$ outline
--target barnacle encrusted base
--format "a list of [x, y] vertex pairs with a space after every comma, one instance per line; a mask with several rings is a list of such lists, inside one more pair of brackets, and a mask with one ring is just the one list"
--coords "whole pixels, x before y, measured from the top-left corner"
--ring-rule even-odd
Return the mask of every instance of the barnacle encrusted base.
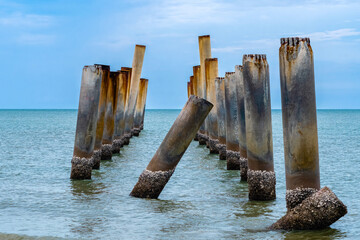
[[275, 172], [270, 171], [252, 170], [248, 170], [247, 177], [249, 196], [249, 200], [265, 201], [270, 200], [274, 200], [276, 197], [276, 189], [275, 191], [276, 179]]
[[97, 149], [99, 150], [94, 150], [92, 158], [92, 169], [100, 169], [101, 153], [101, 149]]
[[130, 140], [131, 136], [131, 134], [124, 134], [123, 140], [123, 144], [125, 145], [129, 145]]
[[101, 148], [101, 160], [111, 160], [112, 156], [112, 144], [103, 144]]
[[310, 196], [317, 191], [317, 189], [311, 188], [297, 188], [295, 189], [286, 191], [286, 204], [288, 211], [295, 207], [299, 204], [304, 200]]
[[198, 137], [199, 145], [206, 145], [206, 144], [208, 137], [206, 135], [199, 133], [198, 132]]
[[224, 144], [219, 144], [221, 143], [217, 144], [217, 147], [219, 151], [219, 159], [222, 160], [226, 160], [226, 145]]
[[285, 230], [302, 230], [321, 229], [325, 228], [329, 226], [335, 222], [347, 213], [347, 208], [328, 187], [324, 187], [311, 195], [295, 207], [288, 211], [285, 216], [284, 216], [275, 223], [269, 227], [269, 229], [278, 230], [280, 229]]
[[198, 134], [197, 132], [193, 140], [196, 141], [198, 141]]
[[122, 139], [114, 139], [112, 145], [112, 154], [119, 154], [120, 152], [121, 146], [122, 148], [123, 143]]
[[218, 154], [219, 152], [218, 148], [217, 147], [217, 146], [219, 142], [217, 139], [213, 139], [209, 138], [208, 140], [210, 153], [213, 154]]
[[240, 157], [239, 161], [240, 167], [240, 171], [241, 181], [247, 181], [247, 177], [248, 165], [248, 159], [246, 158]]
[[92, 158], [82, 158], [74, 156], [71, 161], [72, 166], [71, 170], [71, 174], [70, 178], [73, 179], [81, 180], [84, 179], [91, 179], [92, 167]]
[[140, 128], [134, 128], [132, 131], [132, 135], [135, 136], [139, 136], [140, 132], [141, 132]]
[[160, 194], [172, 175], [174, 171], [174, 168], [173, 170], [163, 171], [154, 171], [156, 172], [150, 171], [145, 169], [141, 174], [138, 180], [131, 193], [130, 192], [130, 196], [141, 198], [150, 198], [157, 199]]
[[227, 150], [226, 153], [227, 166], [227, 170], [240, 170], [240, 153], [235, 151]]

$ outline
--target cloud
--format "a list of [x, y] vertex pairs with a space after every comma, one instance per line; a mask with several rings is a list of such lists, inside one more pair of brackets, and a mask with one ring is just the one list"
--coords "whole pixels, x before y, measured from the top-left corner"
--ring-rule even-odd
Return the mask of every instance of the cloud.
[[17, 42], [21, 44], [28, 45], [34, 45], [43, 44], [41, 45], [49, 44], [53, 43], [55, 41], [55, 37], [54, 35], [42, 34], [22, 34], [17, 38]]
[[228, 47], [216, 48], [212, 48], [211, 51], [214, 52], [222, 52], [226, 53], [240, 51], [245, 49], [243, 47], [235, 46], [230, 46]]
[[17, 12], [4, 17], [0, 17], [0, 25], [4, 26], [13, 27], [29, 27], [34, 28], [43, 27], [47, 27], [53, 23], [53, 17], [45, 15], [29, 14], [25, 14]]
[[305, 35], [306, 36], [311, 37], [309, 38], [313, 41], [328, 41], [337, 40], [345, 37], [358, 36], [360, 35], [360, 33], [358, 30], [357, 32], [355, 28], [342, 28], [344, 29], [340, 29], [332, 31], [316, 32]]

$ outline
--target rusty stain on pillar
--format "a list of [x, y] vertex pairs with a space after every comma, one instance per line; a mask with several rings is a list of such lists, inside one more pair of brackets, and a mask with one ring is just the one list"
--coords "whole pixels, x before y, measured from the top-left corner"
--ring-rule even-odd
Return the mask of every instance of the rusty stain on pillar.
[[139, 94], [137, 100], [136, 108], [135, 112], [134, 123], [133, 135], [138, 137], [141, 130], [140, 128], [141, 126], [142, 116], [141, 116], [143, 109], [143, 105], [145, 90], [146, 83], [148, 80], [144, 78], [141, 78], [140, 81]]
[[127, 72], [125, 71], [121, 71], [120, 69], [117, 85], [118, 91], [117, 97], [117, 101], [115, 114], [114, 127], [114, 137], [112, 145], [112, 153], [115, 154], [119, 153], [120, 149], [123, 145], [123, 136], [125, 124], [125, 120], [124, 116], [126, 99], [127, 85], [128, 80], [127, 77]]
[[245, 103], [246, 137], [248, 164], [248, 176], [249, 200], [272, 200], [276, 198], [276, 194], [275, 190], [276, 180], [274, 169], [273, 156], [272, 124], [271, 117], [271, 103], [270, 96], [269, 73], [269, 67], [266, 59], [266, 55], [259, 54], [251, 55], [243, 55], [243, 77], [245, 89]]
[[187, 93], [188, 99], [191, 95], [191, 88], [190, 90], [191, 86], [191, 83], [189, 82], [187, 82]]
[[206, 93], [207, 97], [207, 100], [211, 102], [214, 106], [209, 114], [207, 118], [206, 127], [208, 135], [208, 140], [210, 153], [214, 153], [218, 154], [219, 152], [217, 148], [217, 144], [219, 143], [218, 138], [218, 127], [217, 114], [216, 97], [215, 80], [218, 76], [218, 58], [209, 58], [205, 60], [205, 77], [207, 85]]
[[93, 163], [93, 159], [92, 159], [96, 135], [96, 127], [101, 86], [102, 82], [102, 75], [101, 66], [85, 66], [82, 72], [82, 76], [77, 121], [73, 157], [71, 163], [72, 165], [70, 179], [91, 179], [91, 175]]
[[189, 98], [186, 104], [180, 113], [147, 167], [141, 174], [130, 195], [135, 197], [144, 198], [157, 198], [172, 175], [177, 165], [194, 137], [200, 126], [212, 108], [212, 103], [193, 95], [189, 97]]
[[148, 90], [148, 81], [149, 83], [148, 79], [145, 83], [145, 91], [143, 97], [143, 104], [141, 116], [141, 123], [140, 130], [143, 130], [144, 126], [145, 111], [146, 107], [147, 92]]
[[[211, 58], [211, 50], [210, 35], [206, 35], [202, 36], [199, 36], [198, 39], [199, 45], [200, 65], [200, 72], [199, 85], [201, 85], [201, 92], [198, 93], [201, 98], [207, 99], [206, 93], [206, 89], [205, 68], [205, 61], [207, 58]], [[207, 136], [206, 124], [207, 120], [205, 120], [203, 124], [202, 124], [198, 133], [198, 138], [200, 146], [201, 145], [205, 145], [207, 141], [208, 137]]]
[[143, 45], [136, 45], [135, 48], [132, 66], [131, 81], [128, 102], [126, 108], [126, 114], [125, 112], [126, 117], [125, 130], [125, 138], [130, 139], [132, 135], [132, 130], [134, 123], [134, 119], [135, 107], [138, 95], [140, 79], [144, 57], [146, 47]]
[[246, 136], [245, 111], [244, 87], [243, 72], [243, 67], [240, 65], [236, 65], [235, 68], [235, 75], [239, 82], [238, 88], [237, 91], [239, 121], [239, 147], [240, 157], [239, 161], [240, 165], [240, 172], [241, 180], [243, 181], [247, 181], [247, 177], [248, 163], [247, 157]]
[[[200, 80], [200, 74], [201, 74], [200, 70], [200, 65], [196, 65], [198, 66], [193, 66], [193, 70], [194, 84], [195, 82], [194, 88], [194, 92], [196, 96], [201, 97], [201, 92], [202, 90]], [[195, 141], [199, 141], [199, 137], [197, 132], [194, 138]]]
[[240, 133], [239, 114], [238, 101], [237, 96], [238, 98], [237, 90], [239, 87], [239, 82], [236, 77], [235, 72], [225, 72], [225, 109], [226, 114], [225, 118], [226, 126], [226, 150], [227, 170], [240, 170], [240, 152], [239, 137]]
[[190, 95], [194, 95], [193, 86], [193, 76], [190, 76], [190, 82], [189, 80], [190, 86], [190, 90], [189, 88], [190, 92]]
[[318, 140], [315, 91], [314, 69], [313, 52], [311, 47], [309, 38], [282, 38], [279, 51], [282, 106], [283, 130], [286, 179], [286, 199], [288, 210], [294, 207], [310, 195], [320, 189], [320, 178], [319, 161]]
[[[126, 114], [129, 97], [130, 93], [131, 77], [132, 68], [128, 67], [121, 67], [121, 71], [125, 71], [126, 72], [127, 82], [126, 102], [125, 103], [124, 120], [124, 124], [125, 122], [126, 124], [128, 115]], [[125, 134], [125, 127], [124, 125], [123, 135], [122, 140], [123, 138], [123, 145], [128, 145], [130, 141], [130, 138], [126, 137]]]
[[217, 147], [219, 151], [219, 159], [222, 160], [226, 160], [226, 126], [225, 117], [226, 113], [225, 104], [225, 78], [221, 77], [217, 77], [215, 80], [216, 96], [217, 111], [218, 129], [218, 139], [219, 143], [218, 143]]
[[110, 72], [109, 79], [108, 89], [107, 90], [106, 107], [104, 123], [104, 127], [102, 143], [101, 152], [101, 160], [111, 160], [112, 156], [112, 147], [114, 131], [114, 125], [115, 115], [117, 100], [118, 91], [117, 82], [119, 81], [120, 73], [118, 72]]
[[93, 158], [93, 169], [100, 169], [101, 154], [102, 140], [104, 127], [104, 123], [106, 107], [107, 92], [108, 88], [109, 82], [110, 67], [107, 65], [103, 65], [95, 64], [95, 66], [101, 66], [102, 76], [102, 80], [100, 94], [98, 109], [98, 114], [96, 132], [96, 136], [94, 149]]

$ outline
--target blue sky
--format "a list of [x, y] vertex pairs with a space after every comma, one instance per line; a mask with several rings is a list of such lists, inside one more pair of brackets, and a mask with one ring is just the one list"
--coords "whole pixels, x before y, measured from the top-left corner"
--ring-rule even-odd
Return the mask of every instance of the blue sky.
[[360, 108], [360, 1], [340, 0], [282, 1], [284, 0], [259, 1], [181, 0], [164, 0], [84, 1], [48, 0], [14, 1], [0, 0], [0, 108], [77, 108], [79, 95], [82, 66], [96, 63], [109, 64], [114, 71], [123, 66], [131, 66], [135, 44], [147, 44], [142, 77], [149, 78], [149, 86], [147, 104], [147, 108], [182, 108], [187, 98], [186, 83], [192, 73], [192, 66], [199, 64], [198, 35], [211, 34], [213, 57], [219, 58], [219, 74], [234, 70], [234, 66], [242, 63], [242, 54], [253, 53], [262, 53], [267, 54], [270, 70], [272, 108], [281, 108], [278, 54], [281, 37], [298, 36], [310, 37], [315, 59], [315, 72], [317, 108]]

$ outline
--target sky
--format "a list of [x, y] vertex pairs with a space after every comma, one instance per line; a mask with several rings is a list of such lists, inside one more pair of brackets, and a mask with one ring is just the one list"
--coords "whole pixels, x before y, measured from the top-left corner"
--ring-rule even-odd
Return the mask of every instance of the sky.
[[317, 109], [360, 109], [360, 0], [306, 0], [290, 1], [280, 0], [238, 1], [216, 0], [125, 0], [121, 1], [99, 0], [13, 0], [0, 0], [0, 108], [11, 109], [76, 109], [78, 105], [82, 70], [83, 66], [97, 63], [110, 65], [112, 70], [117, 70], [121, 67], [131, 67], [135, 44], [143, 44], [147, 46], [143, 66], [142, 77], [149, 79], [147, 108], [154, 109], [182, 108], [187, 100], [187, 82], [192, 74], [192, 66], [199, 64], [198, 36], [210, 34], [211, 38], [212, 56], [219, 58], [219, 76], [223, 76], [225, 72], [234, 71], [234, 66], [242, 63], [242, 55], [253, 53], [266, 54], [270, 69], [271, 104], [273, 109], [280, 109], [281, 105], [278, 52], [281, 37], [310, 37], [314, 56]]

